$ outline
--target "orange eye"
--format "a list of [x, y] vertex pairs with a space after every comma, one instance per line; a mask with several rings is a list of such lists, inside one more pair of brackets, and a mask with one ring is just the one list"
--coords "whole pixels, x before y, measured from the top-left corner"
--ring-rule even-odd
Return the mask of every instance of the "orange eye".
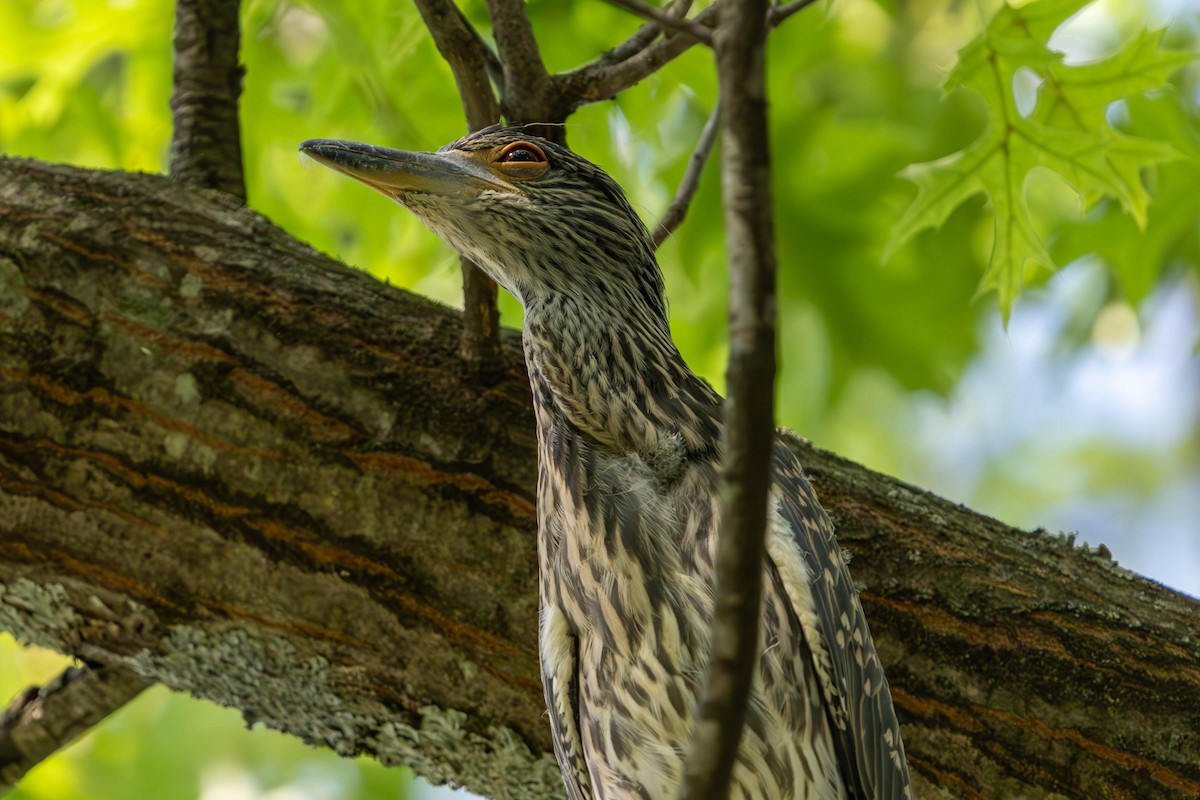
[[529, 142], [515, 142], [504, 147], [496, 158], [496, 164], [530, 165], [548, 164], [548, 160], [540, 147]]

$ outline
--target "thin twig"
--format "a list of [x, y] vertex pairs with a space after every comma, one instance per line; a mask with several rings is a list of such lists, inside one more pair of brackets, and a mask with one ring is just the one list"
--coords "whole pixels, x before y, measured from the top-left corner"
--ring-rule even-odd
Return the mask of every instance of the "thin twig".
[[655, 22], [665, 28], [686, 32], [698, 40], [712, 47], [712, 33], [710, 29], [689, 19], [682, 15], [676, 16], [669, 11], [648, 4], [639, 0], [605, 0], [610, 4], [623, 8], [633, 13]]
[[673, 16], [682, 18], [689, 12], [695, 0], [673, 0], [668, 4], [667, 11]]
[[[481, 37], [452, 0], [416, 0], [416, 5], [440, 53], [450, 66], [458, 89], [469, 129], [477, 130], [498, 122], [500, 117], [499, 104], [489, 80], [489, 56], [496, 58], [490, 48], [481, 43]], [[499, 327], [496, 283], [468, 258], [460, 257], [464, 298], [464, 315], [460, 343], [460, 353], [477, 380], [489, 382], [504, 373]]]
[[728, 390], [721, 490], [721, 527], [716, 546], [716, 591], [712, 654], [700, 700], [681, 796], [690, 800], [724, 800], [728, 794], [759, 645], [764, 544], [774, 436], [775, 312], [775, 255], [770, 182], [768, 128], [763, 52], [767, 34], [767, 0], [730, 0], [715, 37], [721, 105], [723, 203], [730, 268], [730, 348], [727, 375]]
[[170, 175], [192, 185], [225, 191], [244, 202], [246, 198], [238, 117], [238, 100], [243, 72], [238, 62], [239, 37], [239, 0], [177, 0], [174, 36], [175, 59], [171, 101], [173, 128], [170, 150]]
[[[663, 28], [656, 22], [646, 22], [632, 36], [601, 54], [592, 63], [598, 65], [609, 65], [621, 62], [639, 52], [649, 45], [663, 33]], [[665, 11], [676, 17], [681, 17], [687, 14], [693, 4], [692, 0], [674, 0]]]
[[814, 4], [818, 0], [792, 0], [792, 2], [784, 3], [773, 6], [769, 9], [767, 19], [769, 27], [773, 28], [779, 25], [794, 14]]
[[645, 48], [663, 33], [662, 25], [652, 22], [645, 22], [628, 38], [600, 54], [591, 64], [598, 66], [606, 66], [622, 62]]
[[20, 694], [0, 714], [0, 795], [9, 790], [31, 769], [93, 727], [113, 712], [125, 705], [152, 683], [126, 667], [109, 666], [97, 668], [69, 668], [43, 687], [31, 688]]
[[[641, 28], [631, 37], [587, 64], [554, 76], [560, 113], [564, 117], [582, 105], [610, 99], [644, 79], [691, 48], [698, 40], [685, 31], [673, 36], [658, 38], [662, 30], [656, 22]], [[817, 0], [796, 0], [772, 7], [767, 13], [768, 26], [773, 29], [799, 11], [813, 4]], [[692, 23], [708, 27], [714, 24], [721, 7], [729, 0], [718, 0], [691, 19]]]
[[[584, 104], [610, 99], [653, 73], [698, 43], [697, 39], [685, 31], [677, 35], [659, 39], [617, 63], [602, 63], [598, 60], [555, 76], [554, 81], [558, 85], [561, 111], [568, 114]], [[718, 0], [691, 18], [693, 22], [706, 27], [714, 23], [725, 0]]]
[[718, 102], [711, 113], [702, 130], [687, 167], [672, 201], [660, 219], [651, 237], [653, 247], [657, 249], [662, 243], [683, 221], [698, 188], [703, 171], [714, 145], [719, 127], [720, 102]]

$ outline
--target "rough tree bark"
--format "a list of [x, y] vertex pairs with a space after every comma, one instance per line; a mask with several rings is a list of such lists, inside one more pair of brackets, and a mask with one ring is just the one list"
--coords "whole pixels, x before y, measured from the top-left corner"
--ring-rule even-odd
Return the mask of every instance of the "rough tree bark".
[[[330, 261], [231, 200], [190, 191], [163, 178], [0, 160], [0, 629], [94, 663], [124, 666], [341, 753], [364, 752], [494, 797], [562, 797], [559, 774], [551, 758], [535, 659], [534, 438], [516, 335], [505, 333], [506, 378], [490, 386], [475, 385], [458, 357], [459, 315]], [[1191, 798], [1200, 793], [1200, 604], [1119, 568], [1101, 554], [1046, 533], [1024, 533], [811, 447], [800, 453], [847, 548], [891, 683], [921, 797]]]

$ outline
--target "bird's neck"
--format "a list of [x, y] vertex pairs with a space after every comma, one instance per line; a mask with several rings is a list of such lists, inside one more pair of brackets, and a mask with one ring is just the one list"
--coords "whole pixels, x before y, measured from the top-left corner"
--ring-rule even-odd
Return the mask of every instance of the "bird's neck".
[[581, 435], [590, 446], [614, 455], [639, 454], [649, 462], [660, 462], [668, 473], [673, 462], [713, 454], [719, 435], [721, 398], [687, 366], [671, 339], [668, 324], [660, 313], [608, 305], [583, 305], [563, 296], [527, 305], [524, 338], [525, 354], [543, 435]]

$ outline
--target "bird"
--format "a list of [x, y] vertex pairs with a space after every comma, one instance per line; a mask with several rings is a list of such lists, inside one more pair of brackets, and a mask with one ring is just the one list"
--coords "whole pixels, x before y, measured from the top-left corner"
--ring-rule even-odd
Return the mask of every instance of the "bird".
[[[564, 145], [531, 134], [526, 127], [497, 125], [468, 134], [434, 152], [411, 152], [331, 138], [301, 142], [301, 152], [395, 200], [518, 299], [524, 309], [523, 348], [534, 404], [538, 446], [539, 658], [553, 744], [570, 800], [668, 800], [679, 793], [705, 668], [711, 651], [715, 543], [720, 534], [718, 487], [722, 454], [722, 397], [688, 367], [671, 336], [662, 275], [646, 228], [614, 178]], [[732, 772], [729, 797], [741, 800], [889, 800], [913, 796], [907, 762], [886, 678], [834, 528], [786, 440], [791, 434], [779, 430], [773, 448], [759, 646], [743, 733]]]

